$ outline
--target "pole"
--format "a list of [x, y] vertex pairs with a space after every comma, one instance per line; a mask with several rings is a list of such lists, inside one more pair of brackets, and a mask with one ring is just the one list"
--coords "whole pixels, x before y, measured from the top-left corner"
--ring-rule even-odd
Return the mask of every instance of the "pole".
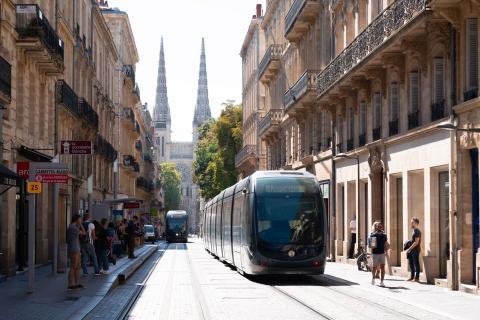
[[[360, 223], [360, 193], [361, 189], [360, 184], [360, 156], [357, 154], [356, 158], [357, 162], [357, 204], [356, 225], [356, 241], [357, 251], [360, 243], [360, 227], [359, 229]], [[365, 238], [364, 241], [366, 240]]]
[[[58, 207], [59, 187], [57, 183], [53, 184], [52, 207], [53, 214], [52, 217], [52, 225], [53, 253], [52, 274], [56, 276], [58, 269], [58, 250], [59, 246], [58, 227]], [[59, 156], [57, 155], [53, 158], [52, 162], [57, 163], [59, 162]]]
[[[35, 216], [36, 198], [34, 194], [30, 194], [28, 197], [29, 208], [28, 225], [28, 292], [31, 293], [34, 291], [35, 273]], [[30, 168], [30, 176], [32, 176], [32, 168]]]
[[117, 158], [114, 162], [114, 191], [113, 198], [116, 199], [117, 199], [118, 193], [118, 156]]

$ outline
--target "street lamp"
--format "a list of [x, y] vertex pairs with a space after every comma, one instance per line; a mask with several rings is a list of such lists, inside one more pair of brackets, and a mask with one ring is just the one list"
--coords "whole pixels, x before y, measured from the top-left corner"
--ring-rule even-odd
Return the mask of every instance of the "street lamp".
[[[356, 222], [357, 220], [356, 226], [357, 228], [356, 233], [359, 235], [359, 230], [358, 226], [360, 221], [360, 157], [358, 154], [352, 155], [348, 155], [344, 153], [340, 153], [335, 156], [334, 160], [343, 159], [355, 159], [357, 162], [357, 205]], [[357, 235], [356, 243], [357, 247], [358, 247], [359, 241], [359, 236], [358, 237]], [[367, 221], [365, 221], [365, 227], [367, 231]], [[344, 205], [343, 203], [342, 206]]]

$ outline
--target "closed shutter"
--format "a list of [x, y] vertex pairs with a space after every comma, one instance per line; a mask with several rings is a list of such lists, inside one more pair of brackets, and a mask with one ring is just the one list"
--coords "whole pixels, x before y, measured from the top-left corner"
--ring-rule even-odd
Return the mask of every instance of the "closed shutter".
[[392, 82], [391, 85], [391, 113], [390, 115], [391, 119], [389, 120], [394, 121], [398, 119], [398, 83], [396, 82]]
[[340, 114], [338, 118], [338, 142], [339, 144], [343, 143], [344, 137], [343, 128], [344, 130], [343, 123], [343, 118], [341, 114]]
[[361, 101], [360, 106], [360, 134], [365, 134], [367, 125], [367, 105], [365, 101]]
[[376, 129], [380, 127], [381, 125], [381, 96], [380, 92], [375, 92], [374, 95], [374, 129]]
[[420, 102], [419, 89], [419, 75], [418, 71], [415, 71], [410, 73], [410, 94], [411, 112], [413, 113], [418, 111], [419, 109]]
[[468, 60], [467, 69], [468, 83], [469, 89], [478, 88], [478, 18], [468, 18], [467, 21], [467, 50]]
[[442, 57], [436, 57], [434, 60], [434, 87], [435, 85], [434, 92], [434, 102], [437, 103], [441, 103], [444, 99], [444, 58]]
[[353, 139], [354, 127], [354, 112], [352, 107], [350, 107], [349, 110], [349, 128], [348, 139]]

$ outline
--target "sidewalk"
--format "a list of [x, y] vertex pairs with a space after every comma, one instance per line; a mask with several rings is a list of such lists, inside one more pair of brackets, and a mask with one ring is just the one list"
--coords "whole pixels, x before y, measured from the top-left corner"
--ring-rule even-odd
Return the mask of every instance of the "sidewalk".
[[[81, 276], [81, 283], [87, 288], [76, 291], [67, 291], [67, 274], [51, 275], [51, 266], [36, 268], [36, 274], [35, 293], [27, 294], [27, 274], [16, 276], [0, 284], [0, 320], [41, 319], [81, 319], [100, 302], [110, 289], [118, 284], [118, 275], [125, 272], [140, 267], [144, 260], [153, 254], [157, 249], [157, 245], [145, 245], [134, 250], [138, 259], [130, 260], [126, 257], [119, 259], [115, 266], [110, 265], [108, 274], [100, 276], [89, 275]], [[88, 272], [93, 272], [90, 266]]]
[[325, 277], [340, 281], [344, 280], [355, 284], [354, 288], [358, 289], [364, 292], [364, 296], [372, 298], [376, 296], [380, 296], [396, 300], [400, 303], [405, 304], [434, 313], [440, 314], [453, 319], [478, 319], [480, 314], [480, 296], [451, 290], [437, 286], [424, 283], [407, 282], [406, 279], [396, 276], [391, 276], [387, 273], [385, 277], [385, 289], [378, 286], [380, 280], [376, 279], [376, 286], [371, 285], [371, 273], [357, 270], [356, 266], [340, 263], [327, 263], [325, 273]]

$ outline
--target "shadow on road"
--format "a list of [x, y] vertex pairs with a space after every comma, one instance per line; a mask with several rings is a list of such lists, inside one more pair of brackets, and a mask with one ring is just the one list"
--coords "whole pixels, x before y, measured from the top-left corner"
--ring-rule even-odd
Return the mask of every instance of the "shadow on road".
[[343, 279], [338, 278], [328, 275], [315, 276], [295, 275], [269, 275], [267, 276], [246, 276], [246, 278], [252, 281], [263, 284], [267, 285], [276, 286], [323, 286], [327, 287], [338, 286], [349, 286], [358, 285], [358, 283], [353, 282]]

